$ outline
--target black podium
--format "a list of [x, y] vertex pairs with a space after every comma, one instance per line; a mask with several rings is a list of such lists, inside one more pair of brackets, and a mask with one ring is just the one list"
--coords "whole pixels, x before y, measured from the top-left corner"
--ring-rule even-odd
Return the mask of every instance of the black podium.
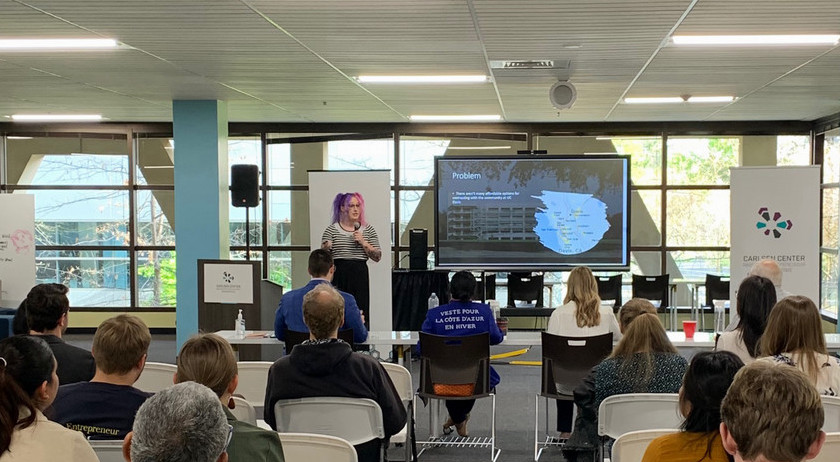
[[392, 275], [392, 323], [394, 331], [419, 331], [426, 316], [428, 308], [428, 299], [433, 291], [437, 296], [441, 305], [449, 302], [449, 288], [448, 271], [412, 270], [393, 270]]

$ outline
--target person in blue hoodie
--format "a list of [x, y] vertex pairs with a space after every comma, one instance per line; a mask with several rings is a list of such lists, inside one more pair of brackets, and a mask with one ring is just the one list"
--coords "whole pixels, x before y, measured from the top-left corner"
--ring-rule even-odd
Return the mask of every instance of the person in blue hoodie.
[[[477, 285], [475, 277], [468, 271], [460, 271], [453, 275], [450, 284], [451, 301], [447, 304], [429, 310], [421, 329], [425, 333], [448, 336], [465, 336], [489, 332], [490, 345], [500, 344], [504, 337], [497, 325], [491, 309], [488, 304], [473, 302], [471, 299], [476, 290]], [[470, 412], [476, 400], [445, 400], [449, 416], [443, 425], [443, 430], [445, 434], [451, 433], [453, 425], [460, 436], [465, 437], [469, 435], [467, 427]], [[491, 366], [490, 373], [490, 387], [494, 389], [500, 381], [500, 376]]]
[[[321, 249], [316, 249], [309, 254], [308, 269], [311, 279], [305, 286], [286, 292], [282, 297], [275, 315], [275, 336], [278, 340], [285, 341], [285, 329], [301, 332], [310, 331], [305, 323], [302, 308], [304, 296], [318, 285], [324, 283], [331, 284], [335, 270], [333, 258], [329, 251]], [[360, 310], [353, 296], [343, 291], [339, 291], [344, 301], [344, 323], [339, 330], [353, 329], [353, 342], [362, 344], [367, 338], [368, 332], [364, 324], [363, 314]]]

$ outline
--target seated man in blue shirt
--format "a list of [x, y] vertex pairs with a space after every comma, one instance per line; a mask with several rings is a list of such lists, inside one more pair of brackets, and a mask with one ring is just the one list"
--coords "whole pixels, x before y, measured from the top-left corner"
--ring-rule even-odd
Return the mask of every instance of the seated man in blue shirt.
[[138, 379], [145, 365], [151, 338], [149, 329], [141, 319], [135, 316], [123, 314], [103, 321], [94, 335], [92, 351], [96, 365], [96, 372], [90, 382], [81, 382], [60, 386], [49, 417], [54, 421], [72, 429], [79, 430], [92, 439], [122, 439], [131, 431], [136, 412], [151, 394], [138, 390], [132, 386]]
[[[285, 340], [285, 330], [304, 332], [310, 332], [304, 322], [302, 309], [304, 296], [319, 284], [326, 282], [331, 283], [335, 269], [332, 256], [328, 250], [318, 249], [311, 252], [308, 262], [308, 271], [312, 279], [304, 287], [286, 292], [282, 297], [275, 316], [275, 335], [278, 340]], [[344, 323], [339, 330], [353, 329], [353, 342], [358, 343], [364, 342], [367, 338], [368, 332], [364, 325], [363, 313], [359, 309], [354, 297], [346, 292], [339, 291], [344, 300]]]

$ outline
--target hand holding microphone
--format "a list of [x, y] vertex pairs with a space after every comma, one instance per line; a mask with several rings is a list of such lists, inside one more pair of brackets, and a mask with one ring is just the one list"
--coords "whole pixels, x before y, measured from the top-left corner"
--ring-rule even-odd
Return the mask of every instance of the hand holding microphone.
[[361, 226], [360, 222], [356, 221], [353, 226], [354, 226], [354, 231], [353, 235], [356, 242], [360, 245], [364, 246], [365, 241], [362, 232], [359, 231], [361, 227]]

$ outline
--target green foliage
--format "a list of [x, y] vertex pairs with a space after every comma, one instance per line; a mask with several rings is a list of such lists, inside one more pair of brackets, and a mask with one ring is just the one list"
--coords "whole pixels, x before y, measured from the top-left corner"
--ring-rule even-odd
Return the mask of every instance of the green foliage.
[[[176, 306], [176, 259], [175, 252], [171, 251], [168, 258], [160, 258], [157, 270], [152, 260], [147, 263], [138, 267], [137, 271], [139, 276], [148, 279], [152, 287], [153, 296], [148, 299], [141, 300], [141, 306]], [[141, 287], [141, 292], [146, 288]]]

